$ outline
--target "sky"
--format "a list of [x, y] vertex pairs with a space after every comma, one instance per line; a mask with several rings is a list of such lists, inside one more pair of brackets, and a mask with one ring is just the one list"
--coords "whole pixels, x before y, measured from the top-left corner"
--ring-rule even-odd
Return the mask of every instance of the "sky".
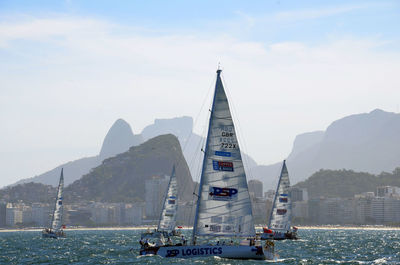
[[41, 174], [63, 163], [83, 157], [97, 155], [108, 130], [116, 119], [122, 118], [130, 124], [135, 134], [158, 118], [190, 116], [195, 119], [195, 132], [204, 135], [216, 68], [220, 63], [242, 148], [259, 164], [269, 164], [281, 161], [290, 153], [296, 135], [307, 132], [326, 129], [333, 121], [352, 114], [369, 112], [377, 108], [392, 112], [399, 112], [400, 100], [400, 1], [179, 1], [26, 1], [0, 1], [0, 187], [21, 179]]

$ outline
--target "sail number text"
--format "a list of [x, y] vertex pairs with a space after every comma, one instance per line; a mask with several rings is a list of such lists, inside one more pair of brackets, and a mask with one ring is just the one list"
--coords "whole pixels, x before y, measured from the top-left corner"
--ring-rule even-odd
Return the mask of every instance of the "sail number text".
[[237, 148], [237, 144], [234, 136], [235, 134], [232, 126], [223, 126], [223, 128], [221, 128], [220, 147], [223, 149], [233, 149]]

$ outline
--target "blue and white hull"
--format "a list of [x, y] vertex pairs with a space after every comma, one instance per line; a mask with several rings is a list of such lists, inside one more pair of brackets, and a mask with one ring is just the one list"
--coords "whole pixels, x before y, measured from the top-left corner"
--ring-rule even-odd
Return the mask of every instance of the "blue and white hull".
[[42, 233], [42, 238], [52, 238], [56, 239], [62, 237], [66, 237], [65, 233], [62, 231], [55, 232], [53, 231], [47, 231], [43, 230]]
[[218, 246], [214, 245], [193, 245], [191, 246], [157, 246], [145, 248], [140, 251], [140, 255], [147, 255], [151, 254], [156, 255], [167, 258], [189, 258], [202, 257], [217, 256], [222, 258], [237, 259], [273, 260], [275, 258], [274, 253], [273, 246], [267, 246], [263, 248], [262, 246], [232, 246], [222, 245]]

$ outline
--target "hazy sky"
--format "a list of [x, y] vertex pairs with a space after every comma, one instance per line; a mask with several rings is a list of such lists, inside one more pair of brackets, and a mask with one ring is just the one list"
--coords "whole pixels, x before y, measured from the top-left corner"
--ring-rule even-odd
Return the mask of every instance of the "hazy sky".
[[[138, 133], [156, 118], [169, 118], [186, 115], [199, 118], [195, 130], [202, 134], [206, 125], [206, 116], [217, 65], [221, 61], [226, 87], [241, 134], [242, 148], [261, 165], [280, 161], [289, 155], [296, 134], [325, 129], [332, 121], [351, 114], [369, 112], [376, 108], [399, 113], [400, 94], [400, 1], [273, 1], [9, 1], [0, 0], [0, 186], [42, 173], [62, 163], [98, 153], [103, 139], [109, 128], [117, 118], [122, 118], [131, 124], [134, 133]], [[206, 106], [200, 111], [205, 98]]]

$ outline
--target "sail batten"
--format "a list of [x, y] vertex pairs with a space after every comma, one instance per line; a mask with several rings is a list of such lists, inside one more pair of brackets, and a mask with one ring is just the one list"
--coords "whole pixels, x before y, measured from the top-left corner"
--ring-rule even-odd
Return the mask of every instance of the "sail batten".
[[290, 183], [288, 171], [286, 166], [286, 162], [284, 160], [282, 167], [280, 176], [275, 194], [272, 208], [268, 225], [269, 228], [275, 230], [281, 230], [286, 231], [290, 230], [291, 222], [291, 202]]
[[62, 169], [56, 197], [55, 206], [52, 218], [51, 227], [52, 230], [57, 231], [61, 230], [62, 225], [63, 205], [63, 190], [64, 182], [63, 169]]
[[166, 195], [165, 197], [160, 219], [157, 230], [160, 232], [165, 232], [170, 233], [174, 230], [176, 225], [177, 207], [177, 182], [175, 174], [175, 167], [174, 165], [170, 178], [168, 186]]
[[194, 228], [193, 232], [194, 236], [207, 236], [240, 237], [255, 236], [255, 231], [250, 198], [248, 190], [246, 177], [238, 141], [228, 102], [220, 76], [221, 70], [218, 70], [213, 102], [210, 119], [200, 184]]

